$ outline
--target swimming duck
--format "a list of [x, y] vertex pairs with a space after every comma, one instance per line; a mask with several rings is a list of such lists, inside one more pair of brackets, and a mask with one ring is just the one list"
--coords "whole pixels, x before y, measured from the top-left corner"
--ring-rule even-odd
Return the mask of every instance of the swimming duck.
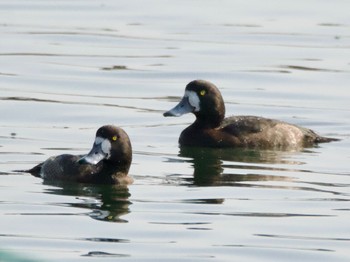
[[110, 125], [106, 125], [101, 127], [97, 130], [95, 140], [91, 151], [86, 155], [77, 155], [65, 154], [54, 156], [39, 164], [31, 169], [26, 171], [37, 177], [41, 177], [45, 180], [58, 181], [72, 181], [85, 183], [106, 184], [129, 184], [134, 181], [128, 174], [132, 159], [132, 147], [128, 136], [122, 128]]
[[182, 131], [179, 140], [180, 146], [217, 147], [217, 148], [232, 147], [239, 147], [269, 149], [277, 148], [284, 149], [294, 149], [311, 146], [318, 143], [334, 141], [339, 140], [320, 136], [313, 131], [303, 127], [277, 120], [254, 116], [234, 116], [225, 118], [225, 107], [223, 98], [219, 90], [213, 83], [203, 80], [194, 80], [186, 86], [185, 93], [178, 105], [163, 114], [165, 117], [172, 116], [180, 116], [187, 113], [193, 113], [196, 118], [195, 122]]

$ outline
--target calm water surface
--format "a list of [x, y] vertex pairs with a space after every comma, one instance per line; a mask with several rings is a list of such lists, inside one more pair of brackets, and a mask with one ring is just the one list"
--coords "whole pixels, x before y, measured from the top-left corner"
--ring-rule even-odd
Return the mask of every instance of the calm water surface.
[[[350, 106], [350, 42], [349, 1], [172, 1], [65, 1], [0, 1], [0, 173], [0, 261], [83, 261], [113, 261], [118, 260], [139, 261], [349, 261], [350, 229]], [[298, 152], [239, 150], [180, 149], [177, 144], [179, 133], [195, 119], [190, 115], [179, 118], [163, 118], [162, 113], [174, 106], [183, 94], [184, 87], [189, 81], [199, 78], [210, 80], [219, 86], [225, 99], [228, 114], [258, 115], [284, 120], [311, 128], [323, 135], [340, 138], [340, 142], [325, 144]], [[130, 136], [134, 151], [134, 158], [130, 173], [136, 182], [127, 188], [85, 185], [49, 184], [27, 174], [19, 174], [13, 171], [29, 168], [52, 155], [67, 153], [84, 154], [90, 149], [97, 128], [104, 124], [115, 124], [124, 128]]]

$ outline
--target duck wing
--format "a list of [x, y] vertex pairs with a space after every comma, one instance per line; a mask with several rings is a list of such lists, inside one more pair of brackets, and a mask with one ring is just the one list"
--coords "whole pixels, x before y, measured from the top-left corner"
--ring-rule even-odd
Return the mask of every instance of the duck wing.
[[64, 154], [62, 155], [54, 156], [49, 158], [45, 161], [41, 163], [29, 170], [26, 171], [34, 176], [39, 177], [50, 180], [56, 180], [77, 181], [86, 179], [86, 177], [90, 177], [99, 172], [101, 168], [100, 165], [89, 165], [91, 164], [83, 165], [79, 164], [78, 161], [83, 155], [76, 155]]
[[275, 128], [279, 124], [283, 124], [284, 122], [277, 120], [269, 119], [261, 117], [253, 116], [232, 116], [224, 119], [219, 128], [226, 132], [238, 137], [245, 136], [258, 133], [268, 129]]
[[235, 137], [239, 142], [243, 146], [265, 148], [277, 148], [292, 149], [311, 146], [318, 143], [334, 141], [337, 139], [323, 137], [315, 133], [313, 130], [285, 122], [277, 120], [253, 116], [235, 116], [224, 119], [219, 129], [228, 134]]

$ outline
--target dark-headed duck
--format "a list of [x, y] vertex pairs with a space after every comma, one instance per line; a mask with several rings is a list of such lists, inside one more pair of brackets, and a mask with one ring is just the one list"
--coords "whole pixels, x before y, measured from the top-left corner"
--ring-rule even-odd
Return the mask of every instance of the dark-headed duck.
[[128, 174], [132, 159], [132, 147], [128, 136], [124, 130], [118, 127], [110, 125], [106, 125], [99, 128], [96, 133], [96, 137], [91, 151], [86, 155], [75, 155], [65, 154], [54, 156], [39, 164], [31, 169], [26, 171], [37, 177], [41, 177], [45, 180], [60, 181], [72, 181], [85, 183], [104, 184], [113, 184], [124, 185], [132, 183], [133, 179]]
[[189, 83], [186, 87], [184, 96], [177, 106], [170, 110], [164, 113], [164, 116], [180, 116], [187, 113], [193, 113], [196, 117], [195, 122], [182, 131], [179, 140], [180, 146], [219, 147], [217, 148], [232, 147], [242, 147], [268, 149], [278, 148], [283, 149], [294, 149], [311, 146], [318, 143], [334, 141], [339, 140], [320, 136], [313, 131], [309, 129], [277, 120], [254, 116], [234, 116], [225, 118], [225, 107], [223, 99], [220, 92], [216, 86], [208, 81], [200, 80], [196, 80]]

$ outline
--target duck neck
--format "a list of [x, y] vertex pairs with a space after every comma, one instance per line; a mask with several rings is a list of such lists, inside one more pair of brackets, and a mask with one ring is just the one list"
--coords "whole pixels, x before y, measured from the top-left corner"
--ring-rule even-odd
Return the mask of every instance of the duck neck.
[[102, 172], [111, 176], [118, 173], [123, 173], [127, 174], [128, 173], [131, 161], [128, 161], [124, 159], [117, 161], [105, 161], [105, 165], [103, 166], [103, 170]]
[[225, 115], [225, 111], [224, 110], [222, 111], [217, 111], [208, 113], [203, 112], [199, 112], [195, 114], [196, 116], [196, 120], [194, 123], [197, 127], [204, 128], [214, 128], [219, 127], [222, 122], [224, 119]]

